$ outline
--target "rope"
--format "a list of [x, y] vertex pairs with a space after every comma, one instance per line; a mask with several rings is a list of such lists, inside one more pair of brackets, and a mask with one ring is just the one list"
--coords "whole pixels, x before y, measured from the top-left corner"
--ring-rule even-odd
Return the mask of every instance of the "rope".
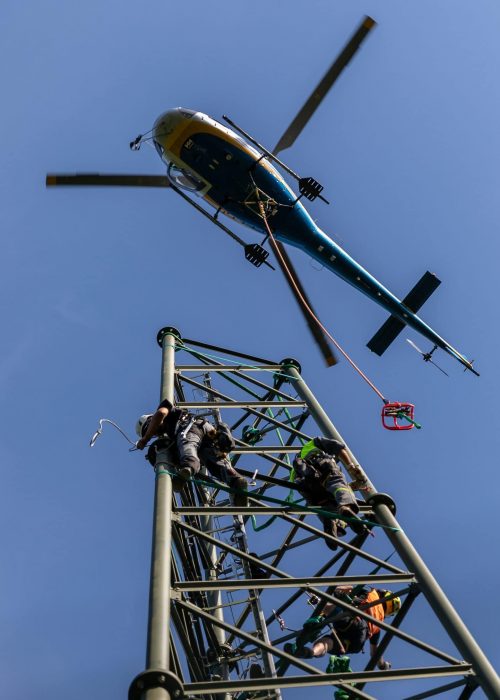
[[335, 339], [324, 326], [308, 304], [297, 285], [280, 251], [268, 222], [264, 205], [259, 196], [259, 192], [256, 193], [259, 200], [259, 208], [268, 234], [273, 245], [273, 250], [278, 257], [290, 283], [292, 285], [311, 317], [332, 342], [335, 346], [347, 360], [385, 404], [390, 402], [366, 375], [362, 371], [349, 356]]
[[[264, 530], [274, 522], [278, 516], [272, 516], [260, 526], [257, 526], [255, 516], [251, 514], [252, 529], [256, 532]], [[290, 468], [288, 482], [293, 483], [295, 476], [295, 472], [293, 468], [290, 464], [290, 460], [287, 454], [285, 458]], [[285, 500], [291, 505], [293, 502], [293, 489], [290, 489], [288, 495]], [[278, 427], [275, 428], [279, 440], [282, 446], [286, 445]], [[275, 414], [271, 408], [270, 408], [265, 411], [274, 419], [281, 412]], [[282, 409], [290, 420], [292, 420], [291, 414], [289, 412], [286, 407]], [[256, 439], [251, 440], [249, 439], [248, 441], [251, 445], [256, 443]], [[283, 400], [281, 397], [278, 397], [279, 402]], [[299, 502], [305, 500], [299, 498]], [[305, 441], [301, 439], [303, 445]]]
[[98, 437], [102, 434], [103, 430], [103, 423], [109, 423], [119, 431], [122, 435], [133, 447], [128, 451], [134, 451], [136, 448], [136, 442], [131, 440], [121, 428], [113, 421], [109, 419], [104, 418], [99, 420], [99, 427], [92, 437], [89, 444], [90, 447], [93, 447]]

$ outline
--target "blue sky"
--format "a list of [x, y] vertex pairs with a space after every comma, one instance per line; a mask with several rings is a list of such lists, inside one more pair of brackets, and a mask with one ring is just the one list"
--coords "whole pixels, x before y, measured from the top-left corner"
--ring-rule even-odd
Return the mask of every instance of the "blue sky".
[[[153, 479], [140, 457], [128, 454], [125, 442], [109, 430], [91, 452], [87, 445], [100, 417], [113, 418], [131, 433], [137, 416], [156, 405], [159, 389], [160, 353], [155, 340], [159, 327], [174, 324], [185, 336], [275, 359], [293, 355], [302, 363], [303, 374], [379, 490], [389, 492], [397, 502], [399, 520], [493, 664], [500, 661], [497, 626], [489, 608], [498, 588], [497, 477], [498, 318], [496, 307], [500, 176], [499, 5], [491, 0], [308, 2], [201, 3], [123, 2], [4, 2], [1, 9], [2, 155], [0, 190], [3, 233], [1, 291], [3, 342], [0, 349], [0, 385], [3, 397], [0, 446], [3, 479], [1, 613], [3, 631], [0, 669], [6, 696], [14, 700], [123, 697], [131, 678], [143, 668], [144, 658]], [[403, 297], [428, 268], [444, 282], [422, 310], [423, 318], [463, 353], [475, 359], [481, 378], [465, 375], [451, 357], [438, 356], [450, 379], [423, 363], [403, 339], [407, 336], [428, 347], [410, 331], [378, 359], [364, 346], [386, 317], [381, 309], [297, 251], [290, 253], [323, 322], [389, 399], [413, 401], [422, 430], [393, 434], [380, 428], [380, 402], [345, 363], [324, 369], [282, 278], [266, 269], [254, 270], [230, 241], [170, 192], [131, 190], [45, 190], [46, 171], [140, 172], [161, 174], [164, 167], [152, 149], [130, 152], [128, 142], [148, 130], [159, 113], [174, 105], [197, 109], [219, 119], [225, 113], [271, 148], [364, 13], [372, 15], [379, 24], [286, 158], [292, 168], [321, 180], [332, 206], [315, 203], [309, 209], [321, 227], [396, 294]]]

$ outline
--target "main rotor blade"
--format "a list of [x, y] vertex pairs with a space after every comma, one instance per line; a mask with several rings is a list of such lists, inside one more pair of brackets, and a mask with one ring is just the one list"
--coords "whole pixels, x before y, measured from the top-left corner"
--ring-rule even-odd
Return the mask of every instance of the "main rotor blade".
[[170, 181], [166, 175], [139, 175], [131, 174], [127, 175], [117, 174], [81, 173], [74, 174], [47, 174], [46, 179], [46, 187], [63, 185], [80, 186], [118, 186], [141, 187], [158, 187], [165, 188], [170, 187]]
[[[270, 237], [269, 241], [274, 253], [277, 261], [284, 274], [286, 280], [300, 308], [311, 333], [312, 334], [327, 365], [330, 366], [336, 365], [338, 361], [331, 347], [330, 342], [324, 333], [311, 317], [304, 303], [304, 300], [314, 313], [314, 310], [310, 301], [300, 281], [284, 246], [278, 241]], [[291, 276], [304, 299], [301, 298], [294, 286], [290, 281], [289, 276]], [[285, 262], [285, 266], [280, 257], [274, 249], [274, 244], [278, 248]]]
[[288, 128], [284, 133], [273, 150], [273, 154], [276, 154], [292, 145], [320, 104], [325, 96], [358, 49], [367, 35], [377, 23], [370, 17], [366, 15], [361, 24], [338, 56], [328, 70]]

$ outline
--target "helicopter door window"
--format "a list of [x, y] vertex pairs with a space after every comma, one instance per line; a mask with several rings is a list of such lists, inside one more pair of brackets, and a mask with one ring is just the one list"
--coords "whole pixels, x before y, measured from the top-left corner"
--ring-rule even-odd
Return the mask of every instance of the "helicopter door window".
[[205, 183], [197, 178], [187, 171], [183, 170], [175, 165], [171, 164], [168, 169], [168, 176], [175, 185], [181, 188], [194, 192], [198, 192], [205, 187]]

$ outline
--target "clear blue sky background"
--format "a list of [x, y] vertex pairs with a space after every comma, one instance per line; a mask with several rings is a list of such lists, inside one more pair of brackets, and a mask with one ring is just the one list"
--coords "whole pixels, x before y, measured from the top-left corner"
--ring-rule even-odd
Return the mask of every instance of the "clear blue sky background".
[[[390, 492], [398, 504], [400, 521], [491, 661], [498, 666], [498, 452], [499, 328], [497, 311], [500, 129], [500, 5], [492, 0], [286, 1], [188, 3], [48, 0], [43, 2], [4, 0], [0, 9], [2, 274], [0, 298], [3, 338], [0, 348], [2, 504], [0, 673], [4, 695], [11, 700], [121, 698], [144, 662], [153, 477], [138, 455], [129, 455], [124, 441], [110, 430], [91, 452], [87, 445], [100, 417], [114, 418], [131, 433], [138, 414], [155, 407], [159, 391], [160, 353], [154, 338], [163, 325], [176, 325], [183, 335], [279, 360], [291, 354], [301, 361], [304, 375], [380, 491]], [[231, 241], [169, 192], [132, 190], [45, 190], [46, 171], [164, 172], [154, 150], [129, 151], [128, 141], [149, 129], [160, 112], [179, 104], [220, 118], [225, 112], [262, 142], [272, 147], [363, 14], [371, 14], [379, 24], [287, 157], [290, 166], [323, 182], [332, 206], [315, 203], [310, 209], [320, 225], [397, 295], [404, 296], [427, 268], [444, 282], [421, 312], [424, 319], [461, 351], [475, 359], [481, 378], [463, 374], [459, 365], [442, 354], [438, 359], [451, 378], [424, 364], [404, 340], [406, 336], [427, 347], [413, 332], [404, 333], [382, 359], [371, 354], [364, 345], [386, 317], [380, 308], [295, 250], [292, 257], [325, 324], [389, 398], [414, 402], [423, 430], [394, 434], [380, 428], [380, 401], [345, 363], [325, 369], [279, 273], [251, 267]]]

